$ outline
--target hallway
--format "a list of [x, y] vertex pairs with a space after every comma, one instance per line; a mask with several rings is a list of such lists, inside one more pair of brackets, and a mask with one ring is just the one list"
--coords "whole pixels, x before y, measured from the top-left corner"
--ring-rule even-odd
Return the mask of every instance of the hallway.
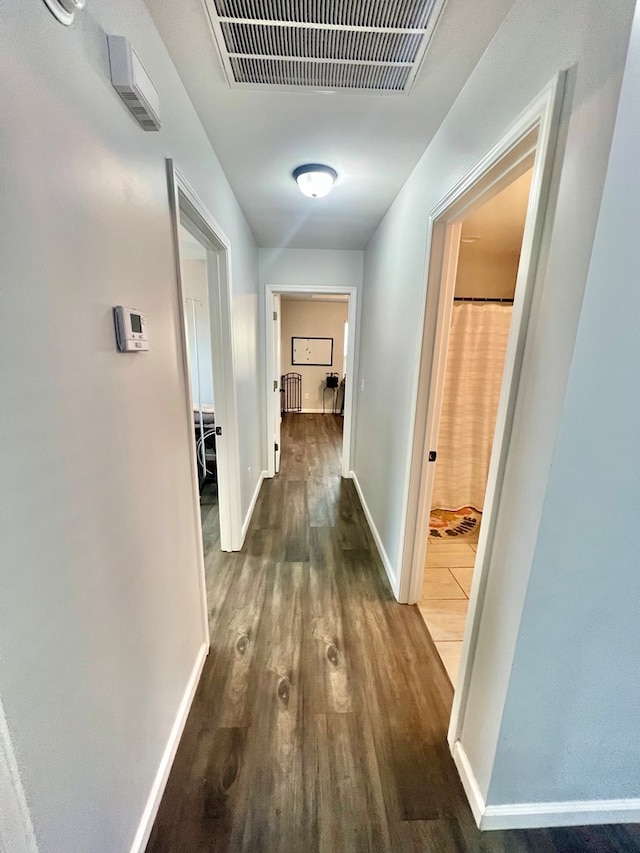
[[475, 826], [445, 740], [453, 690], [417, 608], [395, 603], [352, 482], [340, 478], [341, 419], [337, 416], [289, 415], [283, 423], [281, 472], [274, 480], [265, 480], [242, 553], [222, 554], [210, 538], [215, 527], [205, 524], [207, 582], [211, 631], [211, 649], [146, 853], [204, 853], [228, 851], [259, 853], [338, 853], [342, 851], [407, 851], [511, 853], [557, 851], [640, 851], [639, 827], [607, 827], [480, 833]]

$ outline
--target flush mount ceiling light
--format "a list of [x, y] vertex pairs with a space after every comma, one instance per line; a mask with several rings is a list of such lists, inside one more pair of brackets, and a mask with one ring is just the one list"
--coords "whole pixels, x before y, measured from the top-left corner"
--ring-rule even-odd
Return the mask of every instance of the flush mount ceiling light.
[[306, 196], [313, 198], [319, 198], [325, 196], [330, 192], [337, 177], [337, 172], [332, 168], [328, 166], [320, 164], [306, 164], [298, 167], [293, 171], [293, 177], [296, 181], [301, 192]]
[[86, 0], [43, 0], [58, 21], [67, 26], [73, 23], [74, 17], [76, 12], [81, 10], [85, 7]]

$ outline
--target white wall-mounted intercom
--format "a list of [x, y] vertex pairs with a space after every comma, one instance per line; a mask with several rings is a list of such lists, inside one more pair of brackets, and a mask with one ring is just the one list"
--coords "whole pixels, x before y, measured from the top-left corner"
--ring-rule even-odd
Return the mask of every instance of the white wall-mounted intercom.
[[113, 310], [117, 346], [120, 351], [127, 352], [145, 351], [149, 349], [145, 317], [143, 313], [137, 310], [121, 306], [115, 306]]

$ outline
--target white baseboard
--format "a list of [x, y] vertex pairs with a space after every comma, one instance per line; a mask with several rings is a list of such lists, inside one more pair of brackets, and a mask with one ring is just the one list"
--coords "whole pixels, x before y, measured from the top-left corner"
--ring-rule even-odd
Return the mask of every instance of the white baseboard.
[[178, 747], [202, 672], [208, 651], [207, 643], [203, 643], [199, 650], [163, 754], [137, 831], [132, 844], [130, 853], [143, 853], [148, 842]]
[[477, 824], [481, 830], [531, 829], [536, 828], [603, 824], [640, 823], [640, 799], [596, 800], [500, 804], [502, 805], [486, 805], [474, 774], [462, 745], [458, 741], [454, 746], [452, 753], [459, 774]]
[[332, 408], [327, 408], [323, 410], [322, 408], [303, 408], [298, 412], [294, 411], [290, 411], [286, 412], [286, 415], [294, 415], [302, 413], [310, 413], [325, 414], [329, 415], [334, 413]]
[[382, 541], [368, 506], [358, 479], [356, 473], [351, 471], [349, 476], [353, 481], [369, 526], [375, 542], [393, 592], [397, 600], [399, 596], [399, 592], [397, 588], [396, 574], [393, 568]]
[[242, 526], [241, 537], [241, 548], [244, 543], [248, 529], [259, 495], [264, 479], [268, 476], [268, 472], [266, 470], [261, 472], [249, 507]]
[[481, 828], [481, 822], [486, 809], [485, 802], [474, 774], [465, 752], [459, 740], [455, 742], [452, 751], [452, 755], [461, 780], [475, 820], [477, 825]]
[[522, 829], [565, 826], [575, 826], [603, 824], [640, 823], [640, 799], [619, 799], [617, 800], [595, 800], [507, 804], [495, 806], [486, 806], [480, 829], [485, 830], [510, 829]]

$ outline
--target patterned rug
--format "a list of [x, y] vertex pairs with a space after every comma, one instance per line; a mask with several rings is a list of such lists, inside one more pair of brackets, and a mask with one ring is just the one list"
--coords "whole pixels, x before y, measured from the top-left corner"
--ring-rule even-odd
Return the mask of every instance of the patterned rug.
[[482, 517], [481, 512], [469, 506], [454, 511], [443, 509], [432, 509], [430, 516], [430, 536], [436, 538], [459, 537], [467, 536], [477, 531]]

